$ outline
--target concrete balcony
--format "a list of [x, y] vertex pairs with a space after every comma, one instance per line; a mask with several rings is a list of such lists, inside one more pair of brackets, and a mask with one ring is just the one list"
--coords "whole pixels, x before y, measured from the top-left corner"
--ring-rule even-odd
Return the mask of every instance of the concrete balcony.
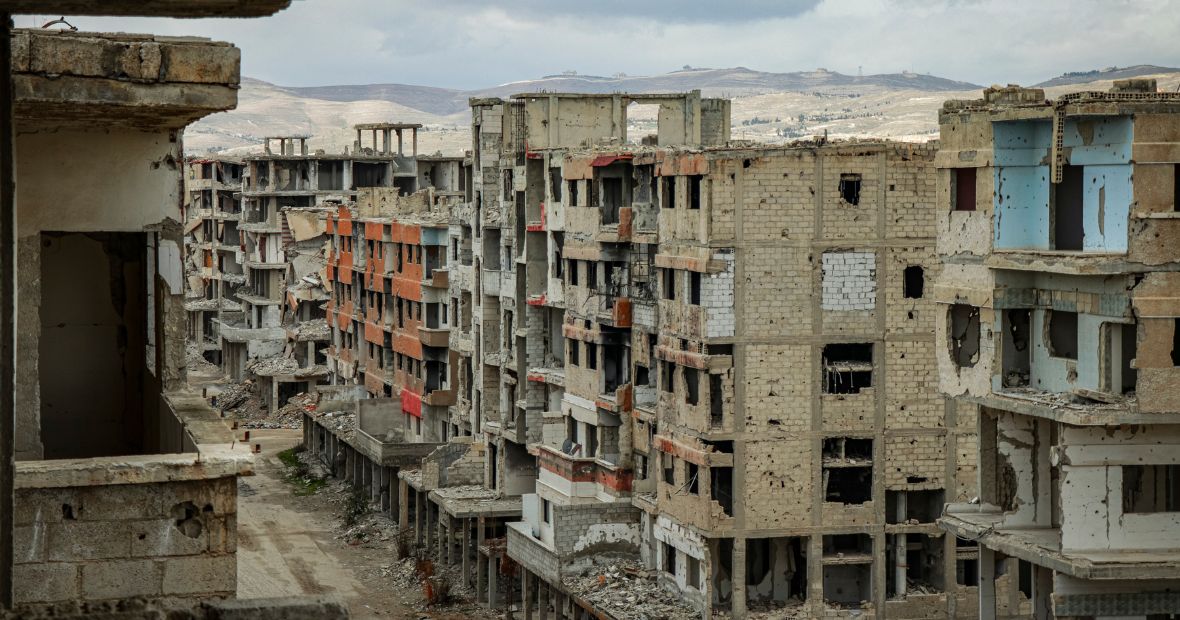
[[418, 330], [421, 343], [426, 346], [435, 347], [448, 347], [450, 343], [450, 328], [430, 328], [419, 326]]
[[447, 269], [443, 268], [431, 270], [423, 279], [422, 282], [423, 286], [437, 288], [449, 288], [449, 273]]

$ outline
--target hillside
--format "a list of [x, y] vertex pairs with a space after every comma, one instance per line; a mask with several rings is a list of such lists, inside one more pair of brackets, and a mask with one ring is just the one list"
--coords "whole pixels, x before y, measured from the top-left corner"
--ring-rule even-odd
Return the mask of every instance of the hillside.
[[[605, 93], [700, 90], [706, 95], [733, 98], [733, 138], [779, 143], [827, 132], [831, 138], [872, 136], [924, 142], [937, 136], [937, 111], [946, 99], [979, 98], [981, 86], [933, 76], [906, 73], [856, 77], [828, 71], [771, 73], [742, 69], [689, 69], [656, 76], [606, 78], [594, 76], [560, 75], [469, 91], [395, 84], [332, 86], [304, 88], [284, 87], [244, 78], [237, 110], [208, 117], [192, 126], [184, 135], [189, 152], [258, 150], [263, 136], [308, 134], [312, 148], [337, 152], [354, 141], [351, 124], [382, 121], [420, 122], [425, 126], [419, 138], [420, 152], [458, 154], [470, 148], [468, 98], [545, 91]], [[1180, 70], [1140, 64], [1133, 67], [1067, 74], [1042, 83], [1050, 97], [1077, 90], [1106, 90], [1114, 79], [1154, 76], [1163, 90], [1176, 90], [1180, 82]], [[629, 115], [631, 137], [636, 139], [654, 130], [655, 110], [641, 106]]]

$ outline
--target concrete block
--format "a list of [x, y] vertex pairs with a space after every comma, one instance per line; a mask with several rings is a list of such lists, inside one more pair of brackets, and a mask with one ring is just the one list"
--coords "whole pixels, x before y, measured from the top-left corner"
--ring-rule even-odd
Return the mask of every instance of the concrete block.
[[347, 609], [338, 601], [328, 598], [270, 598], [268, 599], [238, 599], [212, 602], [208, 604], [208, 620], [346, 620], [349, 616]]
[[157, 562], [150, 560], [127, 560], [125, 561], [99, 562], [90, 563], [82, 565], [82, 596], [87, 599], [96, 600], [145, 596], [158, 596], [161, 592], [161, 581]]
[[29, 526], [16, 526], [13, 531], [14, 545], [14, 563], [34, 563], [44, 561], [46, 542], [46, 527], [42, 525], [33, 525]]
[[14, 566], [14, 595], [17, 603], [28, 603], [70, 600], [78, 598], [78, 565], [66, 563], [54, 563], [50, 564], [27, 564]]
[[236, 556], [231, 555], [188, 557], [163, 560], [163, 593], [170, 595], [181, 595], [199, 593], [234, 592], [237, 584], [237, 569]]
[[161, 47], [160, 79], [164, 81], [176, 82], [219, 84], [239, 84], [240, 66], [240, 51], [237, 47], [223, 46], [167, 44]]
[[162, 507], [159, 495], [161, 485], [112, 485], [78, 489], [76, 493], [77, 505], [71, 506], [77, 519], [91, 521], [111, 521], [120, 520], [162, 518], [168, 516]]
[[62, 521], [64, 522], [48, 525], [47, 556], [50, 561], [73, 561], [89, 559], [120, 558], [130, 557], [130, 524], [125, 522], [102, 522]]
[[[221, 528], [221, 521], [212, 519], [198, 519], [200, 524], [200, 532], [192, 538], [179, 528], [174, 519], [162, 519], [136, 522], [131, 524], [131, 557], [148, 557], [190, 555], [199, 555], [209, 550], [211, 527]], [[195, 528], [189, 528], [189, 533], [195, 532]], [[218, 537], [223, 537], [219, 532]]]

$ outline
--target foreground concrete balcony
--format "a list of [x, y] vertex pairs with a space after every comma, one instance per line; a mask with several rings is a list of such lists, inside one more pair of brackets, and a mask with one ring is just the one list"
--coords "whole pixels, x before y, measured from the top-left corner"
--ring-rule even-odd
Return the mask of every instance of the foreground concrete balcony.
[[1004, 513], [993, 505], [955, 504], [948, 505], [938, 525], [959, 538], [978, 541], [982, 546], [1079, 579], [1090, 580], [1119, 580], [1180, 579], [1180, 549], [1138, 550], [1063, 550], [1061, 545], [1062, 533], [1060, 528], [1042, 527], [1002, 527]]

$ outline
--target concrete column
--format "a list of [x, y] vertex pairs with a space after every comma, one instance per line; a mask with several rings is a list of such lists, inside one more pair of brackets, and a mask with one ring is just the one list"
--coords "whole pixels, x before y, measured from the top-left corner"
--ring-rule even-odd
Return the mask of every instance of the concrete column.
[[746, 614], [746, 578], [745, 574], [746, 562], [746, 540], [742, 538], [735, 538], [733, 544], [732, 573], [732, 614], [734, 618], [744, 618]]
[[566, 596], [560, 591], [555, 586], [552, 593], [552, 597], [554, 602], [555, 616], [556, 620], [565, 620], [566, 616]]
[[439, 564], [445, 563], [449, 566], [450, 544], [446, 536], [446, 532], [445, 521], [447, 517], [441, 506], [437, 506], [437, 513], [436, 523], [437, 533], [437, 551]]
[[549, 620], [550, 586], [544, 579], [540, 579], [538, 587], [538, 612], [539, 620]]
[[423, 542], [424, 538], [423, 528], [422, 524], [424, 515], [423, 514], [425, 509], [423, 505], [422, 496], [421, 492], [415, 490], [414, 495], [414, 538], [416, 546], [421, 546]]
[[345, 481], [351, 481], [353, 477], [355, 465], [355, 452], [343, 444], [340, 449], [344, 450], [345, 458], [345, 470], [344, 477]]
[[[907, 538], [905, 533], [899, 533], [894, 536], [894, 553], [895, 591], [899, 593], [905, 593], [907, 586]], [[907, 494], [903, 491], [896, 494], [895, 518], [897, 523], [905, 523], [907, 511]]]
[[459, 520], [462, 524], [461, 563], [461, 574], [462, 582], [465, 587], [470, 584], [470, 565], [471, 545], [472, 541], [471, 536], [471, 519], [464, 518]]
[[487, 571], [485, 567], [486, 557], [477, 550], [476, 559], [476, 603], [486, 602], [488, 600], [486, 596], [486, 581]]
[[432, 553], [435, 542], [435, 525], [434, 521], [435, 517], [433, 508], [432, 507], [433, 503], [428, 499], [428, 494], [424, 493], [421, 496], [424, 500], [425, 513], [423, 523], [423, 527], [425, 531], [425, 535], [426, 555], [429, 557]]
[[521, 604], [524, 616], [524, 620], [532, 620], [532, 602], [529, 597], [532, 593], [531, 582], [533, 578], [527, 569], [522, 568], [521, 595]]
[[981, 545], [979, 549], [979, 564], [978, 568], [979, 576], [979, 620], [996, 620], [995, 563], [995, 552]]
[[499, 601], [497, 576], [499, 560], [493, 556], [489, 556], [487, 561], [488, 579], [488, 605], [489, 609], [495, 609]]
[[403, 480], [399, 478], [397, 481], [398, 488], [399, 504], [397, 512], [398, 516], [399, 533], [404, 534], [410, 528], [409, 517], [409, 485]]

